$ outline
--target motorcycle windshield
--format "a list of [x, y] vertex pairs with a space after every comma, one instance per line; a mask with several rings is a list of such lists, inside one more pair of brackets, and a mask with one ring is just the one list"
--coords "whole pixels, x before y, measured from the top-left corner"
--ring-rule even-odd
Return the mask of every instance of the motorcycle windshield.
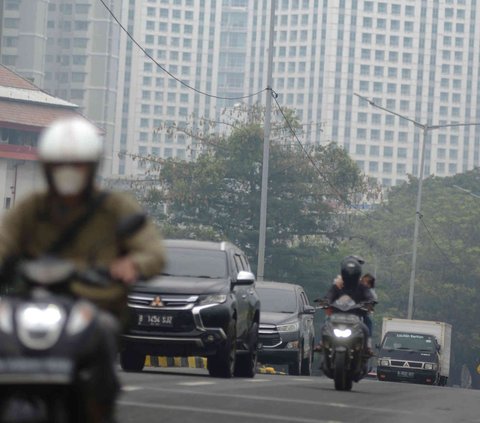
[[341, 311], [348, 311], [357, 308], [357, 303], [349, 296], [347, 295], [343, 295], [337, 299], [333, 302], [332, 307], [333, 307]]

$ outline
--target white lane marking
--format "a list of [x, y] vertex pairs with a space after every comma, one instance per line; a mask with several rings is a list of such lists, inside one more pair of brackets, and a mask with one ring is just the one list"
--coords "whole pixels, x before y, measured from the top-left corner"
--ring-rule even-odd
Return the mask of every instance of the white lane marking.
[[314, 382], [314, 379], [313, 378], [309, 378], [305, 377], [306, 378], [294, 378], [290, 380], [293, 380], [303, 382]]
[[252, 383], [261, 382], [272, 382], [272, 380], [268, 379], [262, 379], [257, 378], [253, 379], [249, 379], [245, 381]]
[[126, 385], [128, 386], [124, 386], [120, 389], [123, 391], [128, 392], [136, 391], [144, 389], [143, 387], [139, 386], [130, 386]]
[[216, 397], [237, 398], [251, 400], [276, 402], [298, 404], [324, 406], [338, 408], [345, 408], [376, 412], [377, 413], [381, 412], [385, 413], [396, 414], [414, 415], [419, 416], [427, 414], [416, 410], [409, 410], [388, 408], [373, 406], [363, 406], [350, 403], [346, 403], [326, 402], [318, 400], [305, 400], [289, 398], [271, 397], [256, 395], [234, 394], [230, 394], [214, 392], [197, 391], [155, 387], [144, 387], [147, 390], [172, 393], [196, 395]]
[[117, 403], [120, 405], [132, 407], [140, 407], [156, 409], [162, 409], [182, 411], [189, 411], [198, 413], [213, 414], [219, 415], [243, 417], [251, 419], [257, 419], [263, 421], [272, 421], [276, 422], [281, 421], [293, 423], [342, 423], [341, 421], [312, 419], [292, 416], [284, 416], [280, 415], [257, 413], [259, 414], [253, 413], [220, 409], [212, 410], [214, 409], [206, 409], [198, 407], [186, 406], [178, 406], [159, 404], [154, 404], [129, 401], [118, 401]]
[[209, 385], [213, 385], [216, 383], [214, 382], [202, 381], [198, 381], [196, 382], [182, 382], [178, 383], [178, 385], [187, 386], [198, 386]]

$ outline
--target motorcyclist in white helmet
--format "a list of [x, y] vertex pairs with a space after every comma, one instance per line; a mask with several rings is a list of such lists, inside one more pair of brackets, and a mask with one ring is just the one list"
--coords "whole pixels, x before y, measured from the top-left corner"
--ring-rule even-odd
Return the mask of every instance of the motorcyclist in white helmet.
[[[18, 259], [39, 257], [46, 254], [53, 254], [76, 263], [80, 267], [87, 268], [91, 265], [92, 251], [95, 251], [95, 264], [109, 270], [112, 279], [121, 280], [123, 284], [113, 283], [108, 287], [92, 287], [80, 282], [72, 284], [72, 295], [88, 299], [107, 312], [104, 317], [112, 364], [111, 369], [106, 369], [96, 388], [92, 421], [104, 421], [105, 414], [111, 412], [111, 405], [119, 388], [113, 367], [116, 356], [116, 336], [120, 330], [119, 322], [125, 322], [127, 313], [127, 287], [141, 276], [147, 278], [161, 272], [165, 261], [162, 240], [153, 222], [149, 218], [143, 227], [119, 245], [115, 240], [115, 231], [118, 223], [122, 218], [143, 211], [135, 199], [124, 193], [103, 191], [97, 188], [95, 182], [96, 173], [103, 155], [103, 144], [97, 128], [85, 119], [80, 117], [58, 120], [43, 131], [39, 140], [38, 159], [43, 169], [48, 188], [42, 192], [34, 192], [19, 201], [17, 205], [5, 215], [0, 230], [0, 261], [6, 274]], [[108, 244], [105, 239], [112, 239]]]

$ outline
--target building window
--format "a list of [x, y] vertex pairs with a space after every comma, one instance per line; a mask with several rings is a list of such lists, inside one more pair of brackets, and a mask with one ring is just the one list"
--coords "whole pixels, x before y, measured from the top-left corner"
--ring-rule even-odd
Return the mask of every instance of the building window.
[[356, 147], [356, 154], [363, 154], [361, 155], [365, 154], [366, 148], [365, 150], [365, 145], [361, 144], [357, 144]]

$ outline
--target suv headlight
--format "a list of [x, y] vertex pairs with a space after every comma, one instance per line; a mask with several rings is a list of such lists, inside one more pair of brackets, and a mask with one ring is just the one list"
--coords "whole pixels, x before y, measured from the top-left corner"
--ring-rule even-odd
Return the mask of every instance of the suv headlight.
[[213, 304], [220, 304], [225, 302], [227, 298], [227, 295], [223, 294], [215, 294], [213, 295], [209, 295], [200, 300], [200, 304], [202, 305]]
[[298, 322], [294, 322], [290, 323], [281, 325], [277, 325], [277, 328], [278, 332], [294, 332], [299, 330], [299, 326]]
[[378, 364], [380, 366], [387, 366], [387, 368], [390, 364], [389, 360], [387, 359], [379, 359]]
[[429, 370], [436, 370], [437, 368], [437, 364], [435, 363], [425, 363], [424, 365], [424, 369]]

